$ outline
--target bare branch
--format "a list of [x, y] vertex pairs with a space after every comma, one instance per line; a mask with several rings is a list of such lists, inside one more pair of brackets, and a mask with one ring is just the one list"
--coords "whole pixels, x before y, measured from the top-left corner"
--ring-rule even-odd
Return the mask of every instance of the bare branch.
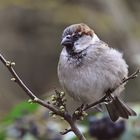
[[124, 79], [122, 82], [123, 83], [125, 83], [130, 80], [133, 79], [137, 78], [137, 77], [140, 72], [139, 68], [138, 70], [135, 71], [137, 72], [135, 72], [129, 76], [129, 77]]
[[64, 135], [72, 131], [72, 129], [66, 129], [63, 131], [59, 133], [62, 135]]
[[54, 112], [58, 115], [63, 116], [63, 114], [55, 108], [49, 104], [42, 100], [36, 97], [34, 93], [27, 87], [17, 74], [13, 67], [13, 63], [14, 64], [16, 63], [8, 61], [1, 55], [3, 54], [0, 54], [0, 59], [2, 62], [8, 69], [12, 75], [13, 77], [11, 80], [17, 83], [25, 92], [32, 100], [32, 102], [38, 103], [39, 104], [49, 109]]
[[95, 102], [87, 105], [85, 107], [83, 110], [85, 111], [93, 107], [97, 106], [97, 105], [102, 103], [106, 101], [105, 100], [108, 96], [106, 93], [102, 98]]
[[72, 116], [68, 114], [65, 103], [64, 93], [60, 92], [56, 90], [55, 91], [57, 96], [56, 100], [57, 102], [56, 107], [52, 106], [50, 102], [46, 102], [38, 98], [24, 83], [20, 78], [16, 72], [13, 67], [16, 64], [13, 62], [7, 61], [2, 55], [1, 53], [0, 55], [0, 59], [5, 66], [6, 66], [13, 77], [11, 80], [17, 83], [25, 92], [31, 99], [28, 101], [31, 102], [37, 103], [47, 108], [53, 112], [53, 113], [62, 117], [68, 122], [71, 128], [71, 129], [66, 130], [62, 133], [63, 135], [69, 133], [71, 131], [73, 131], [75, 135], [76, 135], [79, 140], [86, 140], [85, 138], [79, 130], [76, 125], [76, 120], [74, 120]]

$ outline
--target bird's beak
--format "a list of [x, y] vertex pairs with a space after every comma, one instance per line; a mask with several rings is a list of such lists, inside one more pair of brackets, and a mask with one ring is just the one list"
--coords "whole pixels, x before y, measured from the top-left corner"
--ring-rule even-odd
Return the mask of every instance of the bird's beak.
[[69, 35], [70, 36], [66, 36], [66, 37], [62, 39], [61, 44], [62, 46], [71, 47], [72, 47], [74, 42], [73, 43], [73, 38]]

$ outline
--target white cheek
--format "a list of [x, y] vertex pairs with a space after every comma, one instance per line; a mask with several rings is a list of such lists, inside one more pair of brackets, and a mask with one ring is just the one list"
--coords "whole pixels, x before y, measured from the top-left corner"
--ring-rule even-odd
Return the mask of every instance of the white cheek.
[[79, 40], [74, 43], [74, 48], [77, 52], [87, 48], [89, 45], [92, 39], [90, 36], [83, 36], [83, 37], [79, 39]]

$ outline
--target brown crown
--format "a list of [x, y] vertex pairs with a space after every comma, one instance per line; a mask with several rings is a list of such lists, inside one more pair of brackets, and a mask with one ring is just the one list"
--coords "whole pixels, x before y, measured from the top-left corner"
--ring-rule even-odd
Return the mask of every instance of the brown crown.
[[87, 35], [93, 36], [94, 32], [90, 27], [83, 23], [79, 24], [75, 24], [76, 27], [77, 25], [76, 29], [75, 33], [76, 32]]
[[70, 35], [76, 33], [80, 33], [81, 35], [85, 35], [83, 34], [93, 36], [94, 35], [94, 31], [89, 27], [85, 24], [83, 23], [79, 23], [81, 24], [74, 24], [67, 27], [64, 31], [62, 35], [62, 37], [67, 36], [65, 35]]

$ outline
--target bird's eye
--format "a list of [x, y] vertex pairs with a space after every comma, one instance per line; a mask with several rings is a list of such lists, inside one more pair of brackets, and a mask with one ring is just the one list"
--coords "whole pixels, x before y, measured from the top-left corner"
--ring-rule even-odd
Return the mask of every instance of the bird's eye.
[[73, 35], [73, 37], [75, 40], [81, 37], [82, 35], [78, 33], [77, 33]]

